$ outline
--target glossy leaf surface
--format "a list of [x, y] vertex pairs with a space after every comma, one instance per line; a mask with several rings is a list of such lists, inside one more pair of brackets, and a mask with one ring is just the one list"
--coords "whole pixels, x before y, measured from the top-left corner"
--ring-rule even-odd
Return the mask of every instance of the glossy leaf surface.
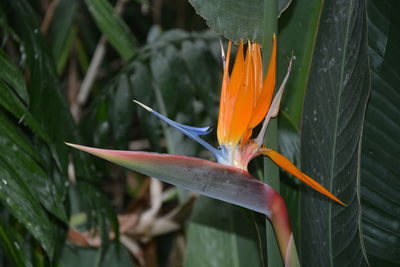
[[366, 105], [370, 87], [370, 77], [368, 64], [365, 1], [353, 0], [355, 1], [326, 1], [323, 7], [311, 69], [308, 89], [305, 98], [303, 120], [303, 127], [301, 143], [302, 169], [313, 177], [334, 194], [350, 206], [345, 208], [321, 198], [308, 190], [301, 195], [301, 252], [302, 264], [306, 266], [365, 266], [365, 260], [360, 229], [359, 185], [360, 143]]
[[[263, 32], [263, 26], [266, 22], [266, 16], [269, 14], [264, 14], [265, 6], [271, 6], [275, 0], [250, 0], [246, 1], [236, 0], [222, 0], [218, 1], [208, 0], [189, 0], [195, 9], [197, 13], [205, 19], [208, 25], [218, 33], [228, 39], [238, 43], [241, 39], [261, 42], [266, 39], [265, 34], [268, 34], [267, 38], [270, 38], [269, 32]], [[287, 7], [291, 1], [289, 0], [278, 0], [278, 17]]]
[[399, 139], [400, 131], [400, 109], [399, 70], [398, 65], [400, 39], [398, 11], [400, 7], [398, 1], [380, 1], [368, 0], [369, 51], [371, 70], [371, 78], [372, 84], [370, 100], [367, 109], [362, 148], [361, 175], [361, 202], [363, 206], [362, 218], [363, 228], [363, 236], [369, 261], [372, 266], [394, 266], [400, 264], [400, 193], [400, 165], [398, 164], [400, 156], [400, 143]]

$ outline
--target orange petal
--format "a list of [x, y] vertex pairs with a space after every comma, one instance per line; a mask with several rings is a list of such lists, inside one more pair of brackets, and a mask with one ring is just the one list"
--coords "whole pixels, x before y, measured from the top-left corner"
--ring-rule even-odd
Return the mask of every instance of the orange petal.
[[229, 41], [228, 46], [227, 53], [226, 57], [222, 84], [220, 102], [219, 112], [218, 119], [217, 135], [219, 143], [220, 144], [222, 144], [225, 138], [226, 134], [226, 111], [225, 106], [226, 108], [227, 95], [227, 91], [229, 80], [229, 66], [230, 56], [232, 41]]
[[293, 163], [292, 163], [286, 158], [284, 156], [273, 150], [268, 148], [264, 148], [260, 150], [260, 153], [267, 156], [279, 166], [305, 183], [317, 191], [326, 196], [334, 200], [344, 206], [348, 206], [336, 197], [321, 185], [310, 177], [303, 173], [298, 169], [297, 169]]
[[256, 107], [257, 101], [261, 94], [263, 86], [263, 70], [261, 53], [260, 49], [260, 45], [257, 43], [253, 43], [252, 46], [252, 59], [254, 75], [255, 87], [254, 86], [255, 93], [254, 95], [255, 99], [253, 109], [257, 108]]
[[[245, 66], [243, 48], [243, 42], [241, 41], [239, 46], [234, 65], [230, 80], [224, 74], [224, 80], [228, 79], [223, 85], [220, 103], [220, 118], [218, 124], [218, 132], [219, 130], [218, 139], [220, 144], [229, 144], [234, 146], [238, 141], [238, 131], [232, 130], [231, 125], [234, 120], [234, 116], [236, 103], [239, 98], [238, 94], [243, 82], [245, 75]], [[228, 64], [226, 64], [225, 69], [227, 71]]]
[[[251, 45], [249, 42], [247, 49], [246, 58], [244, 64], [244, 71], [241, 83], [236, 94], [236, 100], [234, 104], [233, 111], [229, 127], [229, 131], [227, 139], [228, 143], [234, 146], [236, 145], [248, 129], [248, 125], [251, 119], [252, 115], [254, 96], [254, 73], [252, 63]], [[230, 85], [237, 86], [233, 84], [233, 79], [234, 73], [232, 73], [232, 80]]]
[[264, 118], [270, 106], [274, 90], [275, 85], [276, 73], [276, 38], [275, 33], [273, 37], [273, 42], [272, 51], [269, 64], [268, 71], [266, 76], [264, 82], [260, 96], [257, 99], [257, 103], [254, 110], [251, 122], [250, 123], [250, 127], [253, 128], [259, 124]]

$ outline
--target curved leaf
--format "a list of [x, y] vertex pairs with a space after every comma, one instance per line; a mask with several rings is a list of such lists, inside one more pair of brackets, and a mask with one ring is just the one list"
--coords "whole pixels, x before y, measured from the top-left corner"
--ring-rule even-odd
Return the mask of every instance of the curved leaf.
[[178, 155], [174, 155], [135, 151], [107, 150], [65, 143], [70, 146], [115, 163], [119, 165], [155, 178], [160, 180], [204, 195], [249, 209], [267, 215], [272, 223], [284, 262], [291, 267], [299, 266], [297, 253], [284, 201], [280, 195], [268, 185], [257, 180], [246, 171], [233, 167], [209, 161], [196, 158]]
[[365, 266], [365, 261], [360, 234], [359, 180], [360, 142], [365, 111], [370, 85], [370, 78], [367, 53], [366, 16], [365, 4], [363, 0], [338, 1], [325, 1], [323, 8], [311, 69], [308, 89], [306, 93], [304, 108], [301, 147], [302, 169], [313, 177], [320, 180], [322, 185], [350, 206], [345, 208], [332, 202], [328, 202], [308, 190], [301, 197], [301, 233], [302, 263], [306, 266]]
[[32, 234], [41, 244], [48, 254], [50, 256], [52, 256], [56, 247], [57, 238], [54, 227], [48, 217], [45, 211], [40, 204], [35, 196], [31, 191], [28, 186], [18, 174], [14, 171], [12, 166], [0, 156], [0, 199], [9, 209], [15, 217], [19, 219]]
[[50, 26], [49, 38], [51, 39], [51, 47], [53, 56], [56, 63], [57, 69], [57, 73], [60, 74], [65, 67], [71, 50], [76, 43], [76, 39], [77, 31], [73, 27], [74, 20], [77, 13], [78, 3], [80, 1], [74, 0], [61, 0], [57, 6], [54, 15], [53, 21]]
[[[268, 14], [264, 14], [265, 6], [272, 5], [271, 2], [277, 0], [249, 0], [245, 1], [239, 0], [221, 0], [217, 1], [209, 0], [189, 0], [195, 9], [197, 13], [205, 19], [208, 25], [218, 33], [228, 39], [238, 43], [241, 39], [261, 42], [266, 39], [270, 39], [271, 37], [268, 32], [263, 32], [263, 28], [259, 26], [265, 24], [265, 17]], [[278, 0], [278, 16], [285, 10], [292, 0]], [[265, 39], [265, 34], [268, 34]]]
[[[1, 153], [0, 158], [12, 168], [8, 169], [4, 169], [11, 175], [16, 175], [16, 179], [21, 179], [25, 185], [29, 185], [30, 194], [34, 195], [40, 203], [61, 220], [67, 222], [66, 213], [64, 207], [62, 204], [64, 200], [64, 195], [60, 192], [56, 190], [52, 190], [55, 186], [53, 182], [45, 171], [41, 166], [45, 164], [40, 155], [28, 140], [5, 116], [0, 113], [0, 149]], [[15, 195], [4, 195], [3, 198], [11, 198]], [[31, 223], [35, 223], [33, 220]]]
[[136, 46], [136, 42], [133, 36], [130, 32], [129, 29], [120, 16], [117, 15], [110, 4], [107, 0], [85, 0], [87, 6], [98, 26], [107, 37], [112, 45], [125, 60], [129, 59], [135, 54]]
[[67, 167], [68, 157], [61, 141], [67, 138], [76, 138], [76, 132], [74, 132], [74, 124], [65, 100], [62, 95], [59, 86], [56, 75], [54, 63], [51, 58], [49, 49], [45, 46], [44, 39], [39, 30], [39, 22], [38, 17], [34, 10], [28, 1], [22, 0], [16, 1], [7, 1], [3, 6], [9, 10], [9, 14], [14, 14], [9, 16], [10, 23], [13, 27], [21, 40], [27, 61], [27, 68], [30, 72], [30, 77], [28, 85], [29, 103], [29, 110], [31, 114], [37, 121], [40, 127], [43, 129], [53, 142], [56, 151], [52, 151], [54, 157], [62, 170], [66, 171]]
[[278, 195], [275, 191], [267, 185], [255, 179], [247, 172], [243, 170], [209, 161], [185, 156], [131, 151], [109, 150], [94, 148], [71, 144], [67, 144], [73, 147], [110, 161], [122, 166], [161, 180], [168, 183], [179, 186], [192, 191], [250, 209], [264, 214], [270, 217], [271, 213], [269, 206], [269, 202], [273, 196]]
[[285, 13], [279, 18], [279, 42], [277, 71], [278, 81], [284, 79], [288, 62], [292, 55], [295, 57], [290, 77], [286, 86], [286, 92], [283, 96], [281, 108], [288, 115], [287, 120], [299, 129], [301, 122], [301, 117], [303, 109], [304, 98], [310, 73], [310, 68], [315, 45], [315, 41], [319, 24], [323, 4], [323, 0], [298, 0], [293, 2]]
[[398, 32], [399, 24], [398, 13], [400, 6], [398, 1], [385, 1], [367, 0], [369, 23], [369, 51], [372, 74], [372, 88], [369, 104], [367, 109], [362, 148], [361, 175], [361, 202], [363, 206], [362, 218], [363, 226], [363, 235], [368, 258], [372, 266], [392, 266], [400, 264], [400, 194], [400, 165], [398, 164], [400, 156], [400, 126], [399, 122], [400, 114], [400, 92], [398, 88], [400, 74], [398, 65], [400, 40]]
[[[7, 10], [6, 19], [21, 48], [21, 56], [24, 69], [29, 77], [27, 84], [29, 97], [29, 108], [22, 102], [3, 81], [0, 81], [0, 88], [5, 88], [0, 95], [0, 102], [9, 112], [27, 125], [26, 132], [32, 131], [31, 136], [35, 143], [35, 152], [39, 153], [41, 160], [36, 162], [27, 157], [29, 152], [25, 147], [21, 147], [26, 154], [19, 150], [13, 151], [15, 145], [6, 144], [7, 149], [1, 157], [4, 167], [0, 168], [5, 179], [9, 179], [8, 185], [13, 185], [12, 189], [3, 190], [1, 197], [7, 207], [26, 227], [45, 249], [51, 260], [58, 248], [59, 240], [64, 235], [54, 231], [60, 230], [61, 223], [44, 210], [42, 204], [65, 222], [65, 201], [69, 187], [67, 172], [67, 167], [69, 160], [68, 150], [60, 140], [70, 139], [74, 140], [79, 139], [78, 133], [59, 85], [56, 75], [55, 66], [44, 38], [39, 30], [39, 18], [28, 0], [17, 0], [15, 1], [0, 1], [1, 9]], [[95, 175], [90, 162], [79, 153], [79, 157], [74, 157], [74, 165], [79, 178], [83, 176], [88, 179], [94, 179]], [[105, 213], [98, 212], [98, 221], [106, 221]], [[93, 200], [95, 193], [84, 195]], [[18, 153], [18, 158], [13, 159], [13, 155]], [[79, 181], [76, 186], [82, 187]], [[96, 207], [96, 212], [101, 209]], [[15, 159], [15, 164], [11, 161]], [[20, 141], [19, 146], [23, 145]]]
[[7, 56], [1, 48], [0, 50], [0, 78], [14, 89], [17, 95], [18, 95], [27, 105], [29, 101], [28, 94], [22, 74], [20, 72]]

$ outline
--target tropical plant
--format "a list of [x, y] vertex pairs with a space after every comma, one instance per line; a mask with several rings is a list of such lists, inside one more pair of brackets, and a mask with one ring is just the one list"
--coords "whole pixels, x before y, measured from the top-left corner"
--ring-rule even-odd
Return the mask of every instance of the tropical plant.
[[[344, 1], [300, 0], [219, 0], [162, 1], [52, 0], [1, 0], [0, 96], [0, 263], [5, 266], [283, 266], [283, 261], [292, 266], [353, 266], [396, 266], [400, 264], [399, 187], [399, 112], [400, 95], [395, 87], [400, 71], [395, 61], [399, 42], [397, 15], [400, 7], [396, 0], [355, 0]], [[277, 84], [287, 84], [278, 113], [281, 90], [276, 90], [275, 101], [271, 105], [271, 119], [264, 139], [260, 121], [245, 123], [255, 112], [247, 113], [249, 101], [235, 106], [243, 109], [231, 118], [240, 118], [247, 127], [237, 124], [239, 136], [225, 135], [220, 130], [230, 127], [218, 117], [221, 84], [225, 84], [230, 63], [221, 60], [220, 40], [226, 49], [229, 39], [236, 43], [251, 41], [241, 65], [246, 66], [246, 58], [253, 58], [255, 69], [242, 71], [247, 78], [261, 69], [257, 43], [261, 43], [264, 71], [271, 70], [274, 32], [276, 36]], [[135, 159], [121, 164], [146, 174], [136, 173], [68, 147], [64, 142], [114, 150], [144, 150], [185, 156], [161, 156], [147, 152], [128, 152]], [[217, 144], [264, 153], [287, 171], [280, 171], [269, 158], [252, 160], [247, 170], [260, 182], [234, 167], [247, 168], [247, 159], [237, 166], [244, 154], [221, 154]], [[293, 179], [292, 175], [301, 178], [319, 190], [349, 206], [345, 207]], [[194, 195], [188, 191], [162, 183], [145, 175], [150, 175], [212, 197]], [[293, 236], [279, 235], [284, 223], [290, 221]], [[255, 143], [249, 141], [248, 127], [261, 136]], [[210, 162], [213, 152], [221, 162], [235, 167]], [[219, 133], [200, 126], [217, 124]], [[293, 239], [298, 253], [286, 253], [286, 248], [293, 248]], [[110, 150], [95, 150], [79, 146], [95, 154]], [[288, 221], [284, 212], [281, 194], [286, 204]], [[148, 105], [143, 107], [134, 103], [134, 99]], [[264, 116], [270, 105], [262, 105]], [[232, 54], [242, 51], [232, 46]], [[242, 91], [240, 99], [250, 99]], [[264, 99], [260, 94], [253, 104]], [[271, 211], [284, 217], [276, 219]], [[203, 144], [192, 142], [186, 135]], [[150, 163], [143, 159], [152, 155]], [[262, 140], [267, 148], [260, 147]]]

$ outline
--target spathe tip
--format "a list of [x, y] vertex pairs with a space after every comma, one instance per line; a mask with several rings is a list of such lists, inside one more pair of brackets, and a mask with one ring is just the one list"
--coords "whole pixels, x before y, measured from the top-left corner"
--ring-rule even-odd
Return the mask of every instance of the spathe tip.
[[151, 112], [154, 110], [144, 104], [134, 99], [133, 102], [134, 102], [139, 105], [143, 108], [150, 112]]

